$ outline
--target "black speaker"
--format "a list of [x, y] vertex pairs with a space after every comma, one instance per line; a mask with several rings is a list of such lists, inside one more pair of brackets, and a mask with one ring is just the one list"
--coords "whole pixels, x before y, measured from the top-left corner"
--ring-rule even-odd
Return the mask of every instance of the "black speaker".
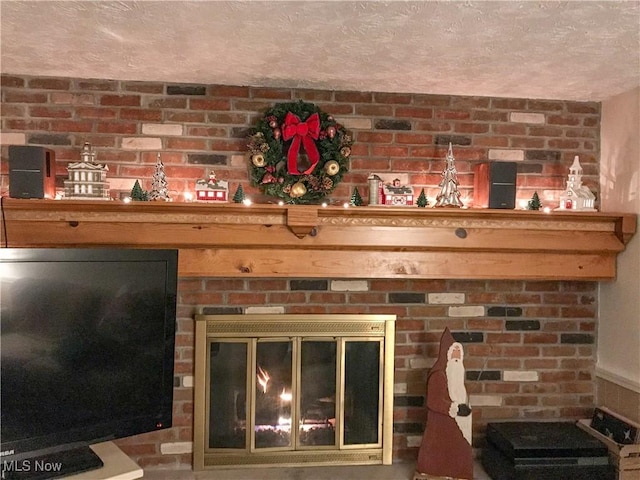
[[55, 194], [55, 152], [46, 148], [37, 146], [10, 145], [8, 150], [9, 154], [9, 196], [13, 198], [54, 198]]
[[486, 162], [478, 164], [475, 168], [474, 185], [474, 206], [496, 209], [515, 209], [517, 166], [516, 162]]

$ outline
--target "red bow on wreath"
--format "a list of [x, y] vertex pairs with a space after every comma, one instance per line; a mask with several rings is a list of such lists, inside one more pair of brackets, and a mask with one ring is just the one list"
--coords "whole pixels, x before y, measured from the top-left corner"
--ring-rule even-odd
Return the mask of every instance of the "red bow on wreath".
[[[318, 113], [312, 114], [305, 122], [301, 122], [300, 117], [288, 111], [282, 129], [282, 136], [285, 141], [293, 138], [287, 155], [288, 161], [287, 165], [288, 171], [291, 175], [305, 175], [311, 173], [319, 161], [319, 153], [315, 141], [318, 139], [320, 130], [320, 121]], [[311, 162], [311, 166], [303, 172], [298, 171], [297, 161], [301, 141], [304, 146], [306, 152]]]

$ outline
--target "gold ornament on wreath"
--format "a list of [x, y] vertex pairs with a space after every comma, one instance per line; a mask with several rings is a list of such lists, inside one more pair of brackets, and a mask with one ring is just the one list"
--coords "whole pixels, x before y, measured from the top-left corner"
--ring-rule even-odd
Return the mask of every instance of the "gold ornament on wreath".
[[309, 203], [317, 203], [335, 189], [348, 169], [349, 158], [351, 154], [352, 139], [343, 126], [332, 117], [313, 104], [299, 101], [277, 104], [267, 111], [259, 121], [248, 145], [250, 156], [250, 176], [253, 185], [259, 186], [265, 194], [281, 199], [288, 203], [304, 204]]

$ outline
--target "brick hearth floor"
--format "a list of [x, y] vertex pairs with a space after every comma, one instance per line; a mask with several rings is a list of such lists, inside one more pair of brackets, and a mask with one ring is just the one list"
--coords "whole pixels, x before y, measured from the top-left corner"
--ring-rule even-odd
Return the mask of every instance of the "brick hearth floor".
[[[185, 470], [153, 470], [145, 471], [144, 480], [412, 480], [416, 466], [412, 463], [398, 463], [390, 466], [342, 466], [320, 467], [272, 468], [264, 468], [252, 469], [244, 468], [217, 470], [211, 470], [203, 472], [196, 472]], [[474, 480], [491, 480], [477, 460], [474, 465]]]

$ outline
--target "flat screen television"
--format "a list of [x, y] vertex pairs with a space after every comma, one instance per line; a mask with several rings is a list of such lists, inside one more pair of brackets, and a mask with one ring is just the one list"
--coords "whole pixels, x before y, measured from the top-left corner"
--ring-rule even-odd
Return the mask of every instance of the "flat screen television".
[[[89, 448], [89, 444], [172, 427], [172, 411], [178, 250], [148, 249], [56, 249], [0, 248], [0, 437], [2, 478], [50, 478], [99, 467], [101, 463]], [[50, 469], [59, 467], [62, 472], [38, 472], [37, 466]]]

